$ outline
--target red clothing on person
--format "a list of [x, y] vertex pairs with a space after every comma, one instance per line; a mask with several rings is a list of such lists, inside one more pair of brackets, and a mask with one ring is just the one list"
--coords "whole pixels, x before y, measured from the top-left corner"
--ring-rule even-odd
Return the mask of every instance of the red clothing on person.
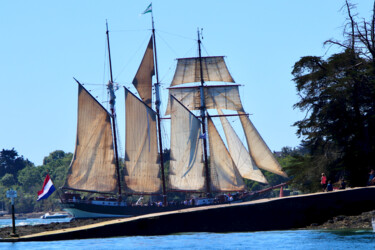
[[322, 176], [321, 179], [321, 184], [323, 185], [327, 183], [327, 180], [326, 176]]

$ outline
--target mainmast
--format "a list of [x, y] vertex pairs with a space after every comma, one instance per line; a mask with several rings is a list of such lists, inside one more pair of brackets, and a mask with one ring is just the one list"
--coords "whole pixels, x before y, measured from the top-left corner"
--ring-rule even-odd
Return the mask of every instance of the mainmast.
[[204, 166], [206, 178], [206, 191], [209, 195], [210, 191], [211, 182], [209, 169], [208, 165], [207, 144], [207, 136], [205, 123], [206, 115], [206, 110], [204, 94], [204, 85], [202, 61], [201, 52], [201, 42], [199, 28], [197, 32], [198, 34], [198, 47], [199, 53], [200, 73], [201, 84], [200, 89], [200, 98], [201, 108], [200, 106], [202, 121], [202, 128], [203, 138], [204, 162]]
[[156, 49], [156, 45], [155, 32], [153, 14], [151, 10], [152, 24], [152, 34], [154, 51], [155, 71], [156, 78], [155, 89], [155, 106], [157, 115], [158, 137], [159, 146], [160, 162], [162, 178], [163, 203], [165, 207], [167, 205], [166, 186], [164, 167], [163, 156], [162, 138], [161, 135], [161, 127], [160, 106], [160, 85], [158, 75], [157, 53]]
[[116, 169], [118, 181], [118, 190], [120, 197], [121, 195], [121, 187], [120, 174], [119, 167], [118, 152], [117, 143], [116, 126], [115, 121], [116, 123], [115, 103], [116, 95], [115, 97], [113, 82], [112, 66], [111, 59], [110, 47], [109, 38], [108, 24], [106, 20], [106, 31], [107, 41], [109, 61], [110, 76], [110, 80], [107, 87], [109, 91], [110, 95], [110, 99], [109, 104], [110, 102], [110, 108], [112, 116], [112, 127], [114, 139], [115, 159]]

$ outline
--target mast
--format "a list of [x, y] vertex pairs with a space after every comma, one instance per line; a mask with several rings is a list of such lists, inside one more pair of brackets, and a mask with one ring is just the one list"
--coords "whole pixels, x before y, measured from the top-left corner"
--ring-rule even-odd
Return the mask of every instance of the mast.
[[109, 37], [108, 24], [106, 20], [106, 33], [107, 39], [108, 53], [109, 59], [110, 77], [110, 81], [108, 84], [108, 89], [110, 93], [110, 99], [109, 104], [110, 102], [110, 108], [112, 116], [112, 127], [114, 139], [115, 159], [116, 170], [117, 174], [118, 182], [118, 190], [120, 197], [121, 195], [121, 186], [120, 175], [119, 166], [118, 153], [117, 142], [116, 127], [115, 122], [116, 118], [115, 107], [115, 101], [116, 97], [114, 92], [113, 83], [113, 77], [112, 70], [111, 57], [110, 48]]
[[210, 191], [211, 182], [209, 168], [208, 164], [207, 147], [207, 138], [205, 122], [206, 116], [206, 111], [204, 93], [204, 83], [202, 66], [201, 47], [201, 42], [199, 28], [197, 32], [198, 34], [198, 49], [199, 53], [200, 73], [201, 84], [200, 89], [200, 97], [201, 105], [200, 110], [201, 108], [202, 126], [203, 139], [204, 159], [204, 166], [206, 178], [206, 191], [209, 195]]
[[162, 182], [163, 202], [164, 206], [167, 206], [166, 185], [164, 168], [163, 155], [162, 139], [161, 134], [161, 127], [160, 106], [160, 85], [158, 75], [157, 53], [156, 49], [156, 45], [155, 32], [153, 14], [151, 10], [152, 24], [152, 34], [154, 50], [153, 49], [154, 54], [156, 82], [155, 85], [155, 95], [156, 99], [155, 101], [155, 105], [157, 116], [158, 138], [160, 154], [160, 162], [162, 178]]

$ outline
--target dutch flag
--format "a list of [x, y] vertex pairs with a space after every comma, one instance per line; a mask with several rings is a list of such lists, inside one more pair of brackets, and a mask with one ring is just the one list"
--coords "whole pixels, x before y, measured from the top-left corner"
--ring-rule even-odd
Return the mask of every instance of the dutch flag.
[[38, 197], [37, 201], [48, 198], [55, 190], [55, 188], [49, 175], [47, 174], [46, 178], [45, 179], [43, 184], [43, 188], [39, 191], [38, 192]]

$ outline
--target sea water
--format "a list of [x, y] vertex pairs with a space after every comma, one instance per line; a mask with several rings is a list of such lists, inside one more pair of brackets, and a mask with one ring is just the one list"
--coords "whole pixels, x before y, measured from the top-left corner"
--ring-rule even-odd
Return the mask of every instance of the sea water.
[[[47, 224], [54, 222], [68, 222], [72, 219], [68, 217], [67, 218], [53, 219], [43, 219], [39, 218], [17, 219], [15, 221], [16, 228], [18, 226], [32, 225]], [[12, 220], [10, 219], [0, 219], [0, 228], [7, 227], [11, 227], [12, 225]]]
[[[247, 232], [235, 233], [188, 233], [160, 236], [146, 236], [124, 237], [104, 238], [77, 240], [38, 242], [0, 243], [0, 249], [18, 249], [22, 250], [27, 249], [78, 249], [83, 250], [109, 249], [113, 250], [118, 249], [202, 249], [304, 249], [375, 249], [375, 233], [371, 230], [337, 230], [333, 231], [325, 230], [290, 230], [286, 231]], [[51, 220], [33, 219], [28, 219], [22, 223], [46, 223], [55, 222], [63, 220], [68, 221], [68, 219]]]

